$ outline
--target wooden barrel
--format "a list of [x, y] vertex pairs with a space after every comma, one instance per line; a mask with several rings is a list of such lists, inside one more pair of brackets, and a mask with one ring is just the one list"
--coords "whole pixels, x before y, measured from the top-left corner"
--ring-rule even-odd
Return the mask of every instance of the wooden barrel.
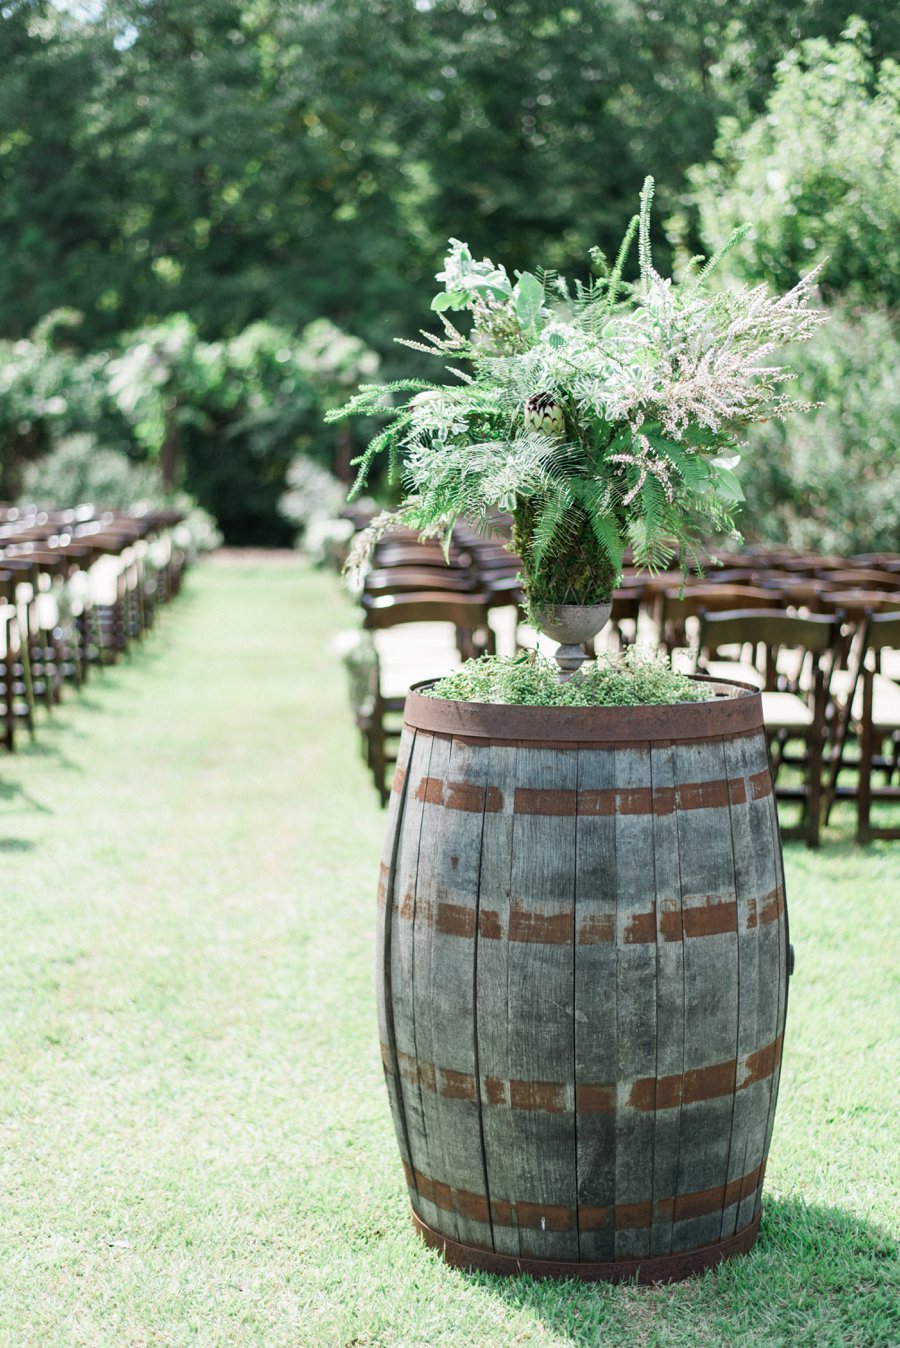
[[708, 701], [664, 707], [582, 709], [491, 706], [408, 696], [378, 893], [378, 1005], [385, 1074], [416, 1227], [452, 1264], [494, 1272], [657, 1281], [682, 1277], [751, 1247], [759, 1225], [761, 1192], [776, 1103], [787, 995], [788, 945], [780, 839], [759, 694], [738, 685], [715, 683]]

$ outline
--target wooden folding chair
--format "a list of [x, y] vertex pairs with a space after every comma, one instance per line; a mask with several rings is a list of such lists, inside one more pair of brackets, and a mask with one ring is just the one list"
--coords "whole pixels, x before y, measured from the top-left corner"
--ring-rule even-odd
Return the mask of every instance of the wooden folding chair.
[[432, 592], [412, 595], [385, 595], [364, 602], [364, 627], [373, 636], [373, 657], [365, 688], [361, 677], [357, 677], [358, 706], [353, 709], [365, 746], [365, 755], [383, 805], [389, 798], [388, 768], [395, 762], [400, 730], [398, 722], [409, 686], [423, 679], [442, 676], [464, 659], [493, 651], [494, 636], [488, 622], [489, 606], [487, 596]]
[[16, 716], [22, 707], [21, 690], [17, 683], [16, 672], [20, 664], [20, 653], [21, 639], [17, 598], [17, 580], [15, 574], [0, 569], [0, 714], [2, 718], [3, 742], [10, 752], [15, 749], [15, 728]]
[[[900, 611], [889, 613], [871, 615], [866, 633], [866, 657], [863, 663], [861, 682], [861, 704], [854, 715], [860, 744], [859, 782], [857, 796], [857, 841], [865, 843], [873, 839], [900, 839], [900, 826], [876, 826], [871, 823], [872, 802], [892, 801], [900, 803], [900, 685], [880, 672], [884, 651], [900, 649]], [[873, 780], [875, 773], [885, 773], [885, 783], [877, 786]]]
[[746, 585], [692, 584], [685, 588], [667, 587], [662, 592], [659, 609], [660, 646], [670, 655], [675, 649], [690, 646], [688, 624], [691, 619], [699, 619], [701, 613], [730, 610], [758, 608], [769, 609], [775, 606], [776, 601], [772, 591]]
[[365, 577], [363, 589], [364, 603], [366, 598], [384, 595], [414, 594], [428, 592], [473, 593], [476, 589], [473, 578], [468, 571], [453, 568], [417, 567], [404, 565], [379, 567], [368, 572]]
[[[710, 672], [716, 669], [715, 655], [724, 647], [752, 648], [751, 667], [761, 672], [763, 712], [770, 751], [776, 798], [801, 802], [800, 824], [782, 829], [784, 838], [802, 838], [811, 848], [819, 844], [822, 800], [824, 748], [830, 684], [841, 646], [842, 617], [822, 615], [800, 617], [772, 609], [701, 613], [697, 671]], [[779, 771], [785, 766], [800, 766], [804, 777], [800, 784], [779, 783]], [[803, 753], [789, 753], [788, 746], [800, 742]]]

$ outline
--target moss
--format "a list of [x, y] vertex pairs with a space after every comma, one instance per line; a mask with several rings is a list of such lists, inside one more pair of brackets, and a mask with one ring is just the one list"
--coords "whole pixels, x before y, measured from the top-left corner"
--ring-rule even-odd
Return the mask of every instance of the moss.
[[679, 702], [704, 700], [704, 690], [685, 675], [675, 672], [664, 658], [640, 653], [632, 648], [621, 658], [602, 657], [595, 662], [589, 662], [567, 683], [558, 682], [558, 667], [554, 660], [539, 655], [525, 654], [514, 657], [484, 657], [468, 661], [461, 670], [438, 681], [425, 695], [450, 700], [512, 705], [562, 706], [608, 706], [671, 705]]
[[567, 512], [561, 533], [569, 542], [569, 546], [559, 546], [536, 562], [534, 555], [534, 538], [539, 512], [533, 500], [519, 497], [516, 504], [513, 529], [513, 549], [521, 559], [523, 579], [530, 603], [537, 606], [566, 604], [589, 605], [609, 602], [619, 578], [615, 568], [594, 535], [587, 513], [580, 505], [573, 505]]

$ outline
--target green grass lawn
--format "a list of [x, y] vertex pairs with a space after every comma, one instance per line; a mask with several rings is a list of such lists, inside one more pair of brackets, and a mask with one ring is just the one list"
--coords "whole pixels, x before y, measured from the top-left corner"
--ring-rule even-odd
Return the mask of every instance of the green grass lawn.
[[17, 756], [0, 758], [0, 1168], [0, 1344], [18, 1348], [257, 1346], [275, 1348], [458, 1348], [589, 1345], [896, 1345], [900, 1340], [896, 1252], [897, 1177], [896, 936], [900, 843], [857, 849], [832, 828], [820, 852], [786, 850], [792, 940], [797, 949], [780, 1097], [759, 1242], [751, 1254], [685, 1284], [657, 1288], [564, 1285], [466, 1275], [447, 1268], [413, 1236], [379, 1063], [371, 970], [375, 888], [384, 819], [359, 759], [343, 681], [328, 640], [353, 614], [336, 581], [287, 558], [200, 567], [144, 648], [71, 699]]

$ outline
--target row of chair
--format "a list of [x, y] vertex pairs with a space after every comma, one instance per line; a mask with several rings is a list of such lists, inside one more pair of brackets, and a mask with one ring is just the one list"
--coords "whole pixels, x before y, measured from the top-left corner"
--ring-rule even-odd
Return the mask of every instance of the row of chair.
[[713, 677], [735, 679], [760, 689], [777, 799], [800, 801], [800, 823], [782, 829], [785, 837], [799, 837], [812, 846], [818, 845], [822, 823], [827, 823], [836, 799], [855, 799], [857, 811], [857, 839], [900, 838], [900, 827], [873, 823], [872, 802], [900, 802], [900, 786], [894, 784], [900, 756], [900, 685], [880, 671], [887, 652], [900, 652], [900, 606], [895, 613], [865, 614], [861, 621], [848, 620], [843, 613], [802, 615], [761, 609], [701, 613], [694, 668]]
[[[900, 745], [900, 686], [900, 665], [883, 666], [899, 646], [896, 622], [900, 607], [900, 555], [875, 554], [845, 559], [756, 550], [685, 585], [679, 572], [647, 577], [626, 568], [603, 644], [620, 647], [638, 639], [660, 645], [682, 668], [742, 679], [762, 689], [778, 796], [801, 804], [800, 822], [784, 831], [815, 846], [836, 800], [854, 798], [858, 805], [857, 837], [900, 837], [900, 830], [876, 826], [871, 819], [872, 801], [896, 800]], [[497, 544], [458, 529], [446, 553], [440, 545], [392, 535], [379, 545], [360, 592], [365, 637], [353, 656], [353, 704], [364, 751], [382, 800], [388, 795], [387, 776], [395, 754], [398, 715], [409, 684], [452, 666], [470, 655], [497, 649], [500, 614], [510, 617], [519, 644], [534, 644], [534, 635], [518, 625], [523, 616], [518, 560]]]
[[363, 639], [347, 654], [353, 708], [364, 754], [383, 804], [389, 795], [388, 774], [396, 758], [399, 723], [408, 687], [436, 672], [455, 668], [466, 659], [497, 652], [497, 621], [501, 615], [511, 617], [513, 629], [524, 616], [519, 560], [501, 544], [458, 525], [448, 548], [436, 542], [421, 542], [413, 532], [392, 533], [377, 544], [359, 593], [363, 614]]
[[89, 504], [64, 511], [45, 512], [0, 505], [0, 727], [5, 748], [13, 751], [19, 726], [35, 734], [39, 706], [49, 713], [62, 697], [65, 684], [83, 685], [93, 666], [112, 664], [153, 625], [158, 607], [178, 594], [187, 555], [178, 531], [184, 517], [177, 511], [99, 511]]

